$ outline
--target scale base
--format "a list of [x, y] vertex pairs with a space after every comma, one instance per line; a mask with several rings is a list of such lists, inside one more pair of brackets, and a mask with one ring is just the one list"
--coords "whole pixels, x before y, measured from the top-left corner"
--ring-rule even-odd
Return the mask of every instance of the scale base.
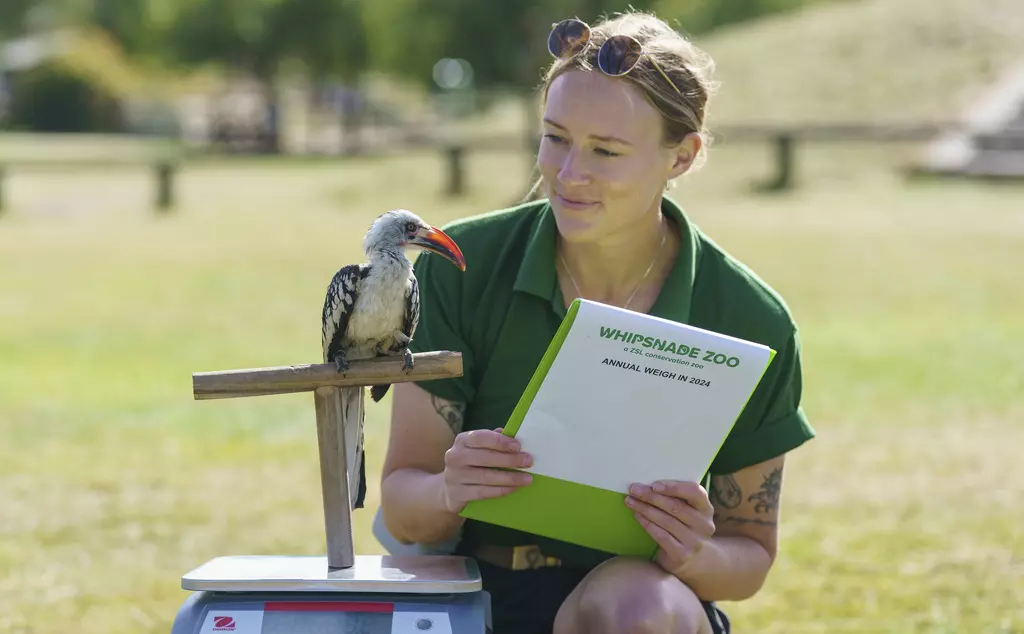
[[300, 634], [356, 632], [370, 634], [486, 634], [490, 632], [490, 597], [483, 589], [479, 570], [474, 559], [455, 556], [388, 556], [367, 555], [355, 557], [355, 566], [345, 569], [329, 569], [326, 556], [232, 556], [213, 559], [182, 576], [182, 589], [193, 591], [179, 611], [170, 634]]

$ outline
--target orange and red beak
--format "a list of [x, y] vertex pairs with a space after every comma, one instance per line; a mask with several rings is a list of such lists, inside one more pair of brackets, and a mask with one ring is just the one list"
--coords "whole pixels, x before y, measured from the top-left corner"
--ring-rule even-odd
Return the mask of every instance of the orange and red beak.
[[433, 227], [429, 227], [418, 230], [409, 243], [435, 253], [448, 260], [464, 272], [466, 268], [466, 264], [464, 256], [457, 244], [441, 230]]

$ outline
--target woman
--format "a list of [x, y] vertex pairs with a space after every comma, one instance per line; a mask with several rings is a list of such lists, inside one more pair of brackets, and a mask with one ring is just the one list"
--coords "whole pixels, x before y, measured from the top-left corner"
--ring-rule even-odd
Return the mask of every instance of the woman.
[[[389, 533], [403, 543], [428, 544], [455, 541], [455, 552], [477, 559], [493, 605], [494, 632], [727, 632], [729, 622], [714, 602], [749, 598], [761, 587], [776, 555], [778, 512], [784, 454], [814, 436], [801, 407], [800, 345], [797, 330], [783, 301], [761, 280], [705, 237], [664, 193], [669, 182], [690, 170], [704, 151], [704, 114], [710, 90], [705, 56], [656, 17], [632, 12], [592, 28], [574, 19], [555, 25], [548, 42], [555, 59], [544, 81], [544, 133], [538, 157], [544, 199], [453, 223], [444, 229], [460, 244], [469, 264], [465, 274], [425, 256], [416, 265], [423, 305], [413, 351], [454, 350], [463, 353], [464, 377], [395, 386], [391, 437], [383, 471], [382, 516]], [[505, 495], [530, 482], [528, 474], [494, 467], [526, 467], [532, 458], [500, 433], [573, 298], [587, 298], [770, 345], [777, 355], [702, 482], [638, 483], [626, 502], [659, 545], [656, 562], [620, 557], [459, 517], [468, 501]]]

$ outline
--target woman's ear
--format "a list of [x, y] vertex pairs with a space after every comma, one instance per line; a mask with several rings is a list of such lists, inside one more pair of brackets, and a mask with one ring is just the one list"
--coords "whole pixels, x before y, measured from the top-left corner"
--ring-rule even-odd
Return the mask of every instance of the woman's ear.
[[670, 179], [678, 177], [690, 169], [702, 146], [702, 138], [697, 132], [691, 132], [677, 145], [672, 149], [672, 163], [670, 167], [669, 176]]

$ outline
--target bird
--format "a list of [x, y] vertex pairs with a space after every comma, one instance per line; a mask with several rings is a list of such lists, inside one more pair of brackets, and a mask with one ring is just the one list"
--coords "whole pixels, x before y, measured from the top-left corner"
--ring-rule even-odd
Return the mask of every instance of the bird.
[[[387, 356], [403, 356], [402, 368], [406, 373], [414, 368], [413, 356], [409, 348], [419, 321], [420, 311], [419, 285], [405, 249], [419, 249], [439, 255], [464, 272], [466, 268], [465, 258], [459, 246], [443, 231], [427, 223], [409, 209], [392, 209], [377, 217], [364, 235], [363, 248], [367, 261], [345, 265], [334, 274], [327, 289], [322, 312], [322, 338], [323, 360], [325, 364], [334, 364], [339, 372], [346, 372], [350, 360]], [[390, 384], [371, 385], [370, 394], [373, 401], [378, 402], [387, 394]]]

